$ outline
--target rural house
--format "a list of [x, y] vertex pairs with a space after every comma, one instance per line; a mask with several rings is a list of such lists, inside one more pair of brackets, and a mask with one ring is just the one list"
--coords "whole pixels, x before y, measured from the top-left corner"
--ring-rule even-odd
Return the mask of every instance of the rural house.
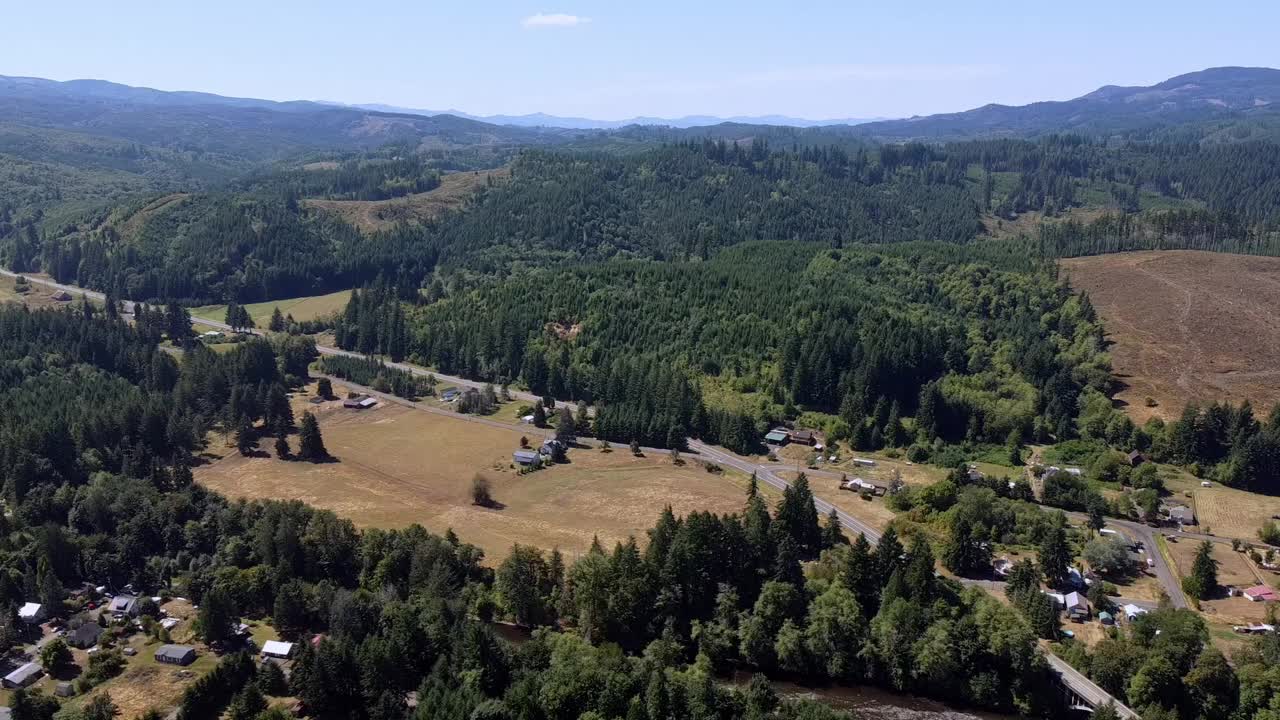
[[51, 299], [56, 301], [63, 302], [69, 301], [73, 298], [69, 293], [64, 290], [59, 289], [51, 295]]
[[43, 676], [43, 669], [36, 662], [28, 662], [10, 673], [3, 678], [3, 686], [7, 688], [21, 688], [29, 686]]
[[21, 621], [27, 624], [37, 624], [44, 620], [46, 614], [42, 605], [34, 602], [27, 602], [19, 609], [19, 617]]
[[530, 468], [536, 468], [541, 466], [542, 456], [538, 453], [531, 450], [518, 450], [513, 453], [513, 461], [520, 466]]
[[196, 659], [196, 652], [194, 647], [185, 645], [180, 645], [166, 644], [157, 649], [154, 659], [158, 662], [175, 665], [184, 666], [191, 664]]
[[81, 649], [87, 649], [96, 645], [103, 629], [94, 621], [86, 619], [83, 623], [68, 634], [66, 642], [73, 647]]
[[458, 388], [454, 387], [450, 387], [443, 390], [440, 395], [441, 400], [445, 402], [454, 402], [461, 394]]
[[1194, 513], [1190, 507], [1179, 505], [1167, 508], [1170, 522], [1182, 525], [1195, 525], [1195, 519]]
[[112, 599], [109, 605], [109, 611], [115, 615], [120, 616], [136, 616], [138, 609], [138, 598], [130, 595], [119, 595]]
[[809, 430], [793, 430], [789, 432], [789, 440], [793, 443], [808, 445], [813, 445], [816, 441], [816, 436], [814, 432]]
[[1265, 585], [1258, 585], [1245, 589], [1242, 593], [1244, 597], [1252, 602], [1274, 602], [1280, 599], [1275, 590], [1269, 586]]
[[1138, 617], [1147, 613], [1149, 611], [1139, 606], [1132, 604], [1125, 604], [1121, 609], [1123, 612], [1127, 621], [1132, 622]]
[[377, 400], [367, 395], [359, 395], [344, 400], [343, 404], [344, 408], [361, 410], [371, 408], [377, 404]]
[[1063, 603], [1064, 609], [1069, 617], [1073, 620], [1083, 620], [1089, 618], [1089, 606], [1086, 599], [1078, 592], [1072, 592], [1065, 595], [1063, 599]]

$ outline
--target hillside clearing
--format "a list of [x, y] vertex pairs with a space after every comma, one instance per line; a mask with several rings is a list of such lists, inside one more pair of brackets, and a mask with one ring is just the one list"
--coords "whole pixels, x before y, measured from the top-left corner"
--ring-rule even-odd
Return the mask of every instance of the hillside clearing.
[[[1280, 259], [1195, 251], [1160, 251], [1127, 253], [1066, 259], [1060, 263], [1075, 288], [1087, 292], [1105, 323], [1109, 335], [1113, 365], [1124, 386], [1117, 396], [1135, 421], [1141, 423], [1151, 417], [1176, 418], [1186, 402], [1249, 401], [1263, 414], [1280, 399]], [[1149, 408], [1147, 397], [1157, 404]]]
[[[452, 527], [464, 541], [481, 546], [492, 562], [501, 559], [515, 542], [574, 553], [585, 551], [596, 535], [607, 547], [634, 534], [641, 540], [667, 504], [679, 515], [700, 509], [719, 513], [740, 512], [745, 500], [746, 478], [708, 473], [694, 460], [682, 467], [674, 466], [667, 456], [636, 458], [623, 447], [607, 453], [585, 448], [572, 450], [569, 463], [520, 476], [511, 466], [511, 456], [523, 434], [536, 444], [542, 437], [530, 427], [503, 429], [386, 404], [365, 412], [346, 410], [335, 400], [320, 406], [306, 406], [319, 415], [325, 444], [339, 462], [320, 464], [281, 461], [273, 457], [244, 458], [229, 449], [216, 448], [221, 457], [195, 470], [198, 482], [232, 497], [296, 499], [331, 510], [363, 526], [402, 527], [417, 522], [438, 533]], [[488, 510], [471, 504], [470, 485], [477, 472], [491, 481], [493, 497], [505, 507]]]
[[[296, 321], [314, 320], [343, 310], [352, 293], [349, 289], [323, 295], [308, 296], [255, 303], [244, 306], [259, 328], [266, 327], [275, 308], [278, 307], [283, 315], [292, 315]], [[222, 322], [226, 314], [226, 305], [209, 305], [190, 309], [193, 320], [207, 320]]]
[[1259, 528], [1272, 521], [1273, 516], [1280, 515], [1280, 498], [1215, 485], [1209, 488], [1197, 488], [1194, 492], [1196, 518], [1202, 531], [1210, 531], [1215, 535], [1257, 542]]
[[418, 222], [431, 219], [448, 210], [459, 207], [472, 195], [490, 180], [497, 181], [510, 177], [510, 169], [502, 168], [497, 170], [448, 173], [442, 177], [440, 186], [427, 192], [414, 194], [403, 197], [377, 201], [308, 199], [303, 202], [308, 206], [337, 214], [345, 221], [367, 233], [389, 228], [400, 222]]

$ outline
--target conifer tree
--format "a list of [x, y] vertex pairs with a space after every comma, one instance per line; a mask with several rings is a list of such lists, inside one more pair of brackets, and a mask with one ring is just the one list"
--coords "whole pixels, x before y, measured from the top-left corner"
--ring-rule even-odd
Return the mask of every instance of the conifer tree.
[[313, 462], [323, 461], [329, 457], [323, 442], [318, 422], [313, 414], [309, 412], [304, 412], [299, 432], [299, 450], [298, 455], [301, 459]]

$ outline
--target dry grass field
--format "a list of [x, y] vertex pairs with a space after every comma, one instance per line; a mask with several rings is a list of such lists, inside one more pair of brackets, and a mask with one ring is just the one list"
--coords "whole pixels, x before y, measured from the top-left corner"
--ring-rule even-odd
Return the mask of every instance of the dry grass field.
[[[1242, 597], [1224, 597], [1201, 602], [1201, 609], [1207, 619], [1229, 624], [1245, 624], [1265, 620], [1265, 604], [1252, 602]], [[1243, 554], [1232, 551], [1230, 547], [1221, 543], [1213, 543], [1213, 558], [1218, 561], [1218, 580], [1221, 585], [1245, 588], [1260, 584], [1260, 578]], [[1177, 543], [1165, 543], [1178, 574], [1181, 578], [1189, 572], [1200, 543], [1189, 539], [1184, 539]]]
[[[594, 535], [608, 546], [633, 534], [641, 539], [668, 503], [679, 515], [700, 509], [724, 513], [742, 510], [747, 480], [742, 476], [709, 474], [696, 461], [677, 468], [667, 456], [635, 458], [623, 447], [608, 453], [586, 448], [570, 451], [570, 462], [520, 476], [511, 466], [511, 454], [523, 433], [536, 443], [541, 436], [528, 427], [497, 428], [399, 406], [382, 406], [363, 412], [347, 410], [335, 401], [320, 406], [304, 405], [320, 418], [325, 445], [338, 462], [319, 464], [281, 461], [273, 457], [244, 458], [228, 449], [217, 448], [221, 457], [196, 470], [196, 480], [231, 497], [297, 499], [332, 510], [362, 526], [401, 527], [416, 522], [440, 533], [451, 526], [463, 540], [482, 547], [492, 562], [505, 556], [514, 542], [580, 553], [589, 547]], [[471, 504], [471, 483], [477, 472], [488, 478], [501, 509], [486, 509]]]
[[[1075, 287], [1088, 292], [1105, 323], [1113, 347], [1110, 352], [1117, 375], [1127, 385], [1118, 396], [1139, 424], [1152, 416], [1175, 418], [1187, 401], [1251, 400], [1257, 412], [1266, 413], [1280, 398], [1280, 259], [1193, 251], [1126, 253], [1061, 260], [1061, 266]], [[1146, 398], [1152, 398], [1158, 405], [1148, 408]]]
[[1196, 488], [1193, 492], [1196, 517], [1201, 529], [1210, 531], [1215, 535], [1252, 541], [1256, 541], [1258, 530], [1275, 515], [1280, 515], [1280, 498], [1262, 495], [1219, 486], [1215, 483], [1211, 488]]
[[366, 232], [372, 232], [390, 227], [402, 221], [419, 221], [433, 218], [443, 212], [460, 206], [491, 177], [496, 181], [506, 179], [511, 174], [507, 168], [487, 171], [457, 172], [443, 175], [440, 186], [433, 190], [403, 197], [377, 201], [312, 199], [304, 201], [307, 206], [338, 214], [347, 222]]
[[[292, 315], [295, 320], [300, 321], [312, 320], [338, 312], [344, 309], [350, 297], [351, 290], [343, 290], [329, 294], [277, 300], [251, 304], [244, 306], [259, 328], [266, 327], [274, 311], [278, 307], [283, 315]], [[210, 305], [191, 309], [192, 320], [210, 320], [222, 323], [226, 314], [226, 305]]]

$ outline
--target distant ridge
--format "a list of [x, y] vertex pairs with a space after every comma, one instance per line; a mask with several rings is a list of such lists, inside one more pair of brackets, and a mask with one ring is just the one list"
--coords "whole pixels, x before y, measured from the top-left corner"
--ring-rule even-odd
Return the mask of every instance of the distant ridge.
[[858, 127], [860, 134], [889, 139], [933, 139], [990, 136], [1026, 136], [1063, 131], [1100, 132], [1127, 132], [1145, 128], [1229, 118], [1261, 117], [1273, 121], [1280, 116], [1280, 70], [1268, 68], [1220, 67], [1179, 75], [1152, 86], [1138, 87], [1105, 86], [1083, 96], [1068, 101], [1045, 101], [1022, 106], [991, 104], [967, 111], [868, 123]]
[[883, 118], [848, 118], [817, 120], [780, 115], [738, 116], [725, 117], [708, 115], [690, 115], [672, 118], [641, 116], [620, 120], [603, 120], [579, 117], [556, 116], [544, 113], [535, 113], [519, 115], [475, 115], [456, 110], [433, 110], [408, 108], [382, 104], [367, 104], [347, 105], [340, 103], [327, 103], [336, 106], [353, 107], [372, 111], [432, 116], [446, 114], [494, 124], [521, 127], [544, 127], [570, 129], [617, 129], [630, 126], [664, 126], [684, 129], [732, 123], [740, 124], [793, 127], [853, 126], [885, 119]]

